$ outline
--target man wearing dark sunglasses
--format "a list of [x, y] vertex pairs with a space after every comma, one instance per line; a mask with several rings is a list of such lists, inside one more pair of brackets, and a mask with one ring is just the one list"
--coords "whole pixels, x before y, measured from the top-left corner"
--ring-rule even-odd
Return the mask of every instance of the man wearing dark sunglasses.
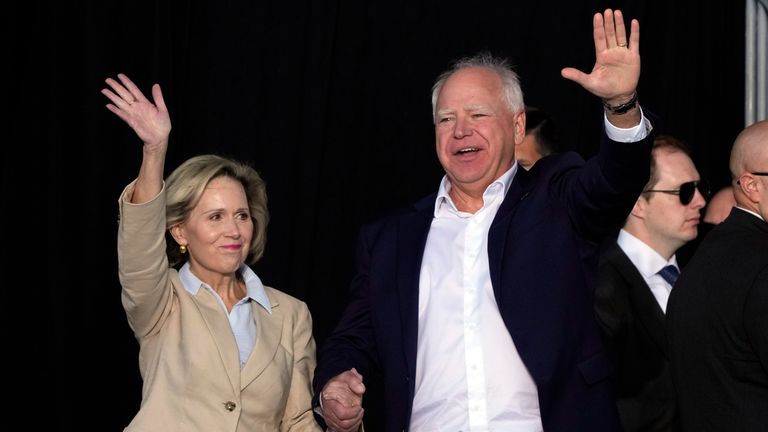
[[597, 287], [595, 297], [595, 312], [602, 330], [607, 349], [614, 362], [618, 410], [625, 431], [675, 431], [677, 418], [676, 407], [665, 347], [664, 316], [668, 297], [679, 269], [675, 251], [696, 237], [701, 209], [705, 206], [708, 193], [706, 182], [702, 181], [684, 143], [669, 135], [658, 135], [654, 141], [651, 158], [650, 178], [617, 237], [605, 242], [601, 251]]
[[676, 195], [678, 196], [681, 204], [685, 206], [689, 204], [694, 197], [696, 190], [698, 189], [702, 196], [707, 197], [710, 192], [709, 189], [708, 183], [704, 181], [692, 181], [683, 183], [676, 189], [647, 189], [642, 192], [645, 194], [655, 192]]
[[764, 120], [747, 127], [737, 136], [731, 152], [730, 169], [736, 206], [724, 221], [713, 228], [703, 240], [686, 267], [669, 299], [666, 325], [671, 374], [675, 387], [683, 431], [765, 431], [768, 424], [768, 221], [768, 121]]

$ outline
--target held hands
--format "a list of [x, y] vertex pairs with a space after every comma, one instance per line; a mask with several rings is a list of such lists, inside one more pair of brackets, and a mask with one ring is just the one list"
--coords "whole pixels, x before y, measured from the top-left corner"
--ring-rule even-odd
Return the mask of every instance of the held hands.
[[353, 368], [340, 374], [328, 381], [321, 392], [320, 397], [322, 402], [323, 416], [330, 432], [355, 432], [359, 430], [363, 418], [362, 397], [365, 391], [362, 375]]
[[562, 76], [579, 84], [591, 93], [603, 99], [604, 102], [612, 106], [620, 105], [630, 100], [635, 93], [640, 74], [639, 35], [640, 29], [638, 20], [632, 20], [628, 39], [622, 12], [617, 10], [606, 9], [604, 13], [596, 13], [593, 18], [593, 33], [596, 55], [596, 61], [591, 73], [586, 74], [574, 68], [566, 67], [561, 72]]
[[164, 153], [167, 147], [171, 126], [170, 117], [165, 104], [159, 84], [152, 85], [152, 94], [154, 103], [148, 100], [133, 82], [123, 74], [118, 74], [120, 83], [110, 77], [105, 80], [112, 90], [106, 88], [101, 91], [112, 103], [105, 106], [129, 125], [144, 143], [145, 151], [155, 152], [160, 151]]

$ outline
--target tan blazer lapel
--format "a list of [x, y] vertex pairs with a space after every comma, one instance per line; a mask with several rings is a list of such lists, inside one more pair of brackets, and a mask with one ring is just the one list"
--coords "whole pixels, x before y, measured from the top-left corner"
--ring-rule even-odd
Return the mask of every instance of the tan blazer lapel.
[[278, 303], [276, 299], [269, 297], [272, 304], [272, 314], [265, 310], [261, 305], [254, 301], [251, 301], [254, 319], [256, 323], [257, 333], [256, 343], [242, 371], [240, 386], [242, 390], [263, 372], [273, 359], [280, 343], [282, 335], [283, 322], [284, 320]]
[[219, 356], [223, 364], [233, 389], [236, 393], [240, 393], [240, 371], [239, 350], [227, 316], [222, 306], [212, 293], [201, 287], [195, 297], [198, 308], [209, 330], [214, 336], [213, 338], [217, 346]]

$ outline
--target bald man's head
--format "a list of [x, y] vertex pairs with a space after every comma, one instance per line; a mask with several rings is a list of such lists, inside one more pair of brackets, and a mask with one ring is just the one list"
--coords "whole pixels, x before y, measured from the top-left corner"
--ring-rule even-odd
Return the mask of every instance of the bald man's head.
[[744, 129], [737, 137], [732, 148], [729, 167], [732, 175], [734, 179], [738, 179], [742, 173], [760, 170], [768, 170], [768, 166], [764, 165], [768, 162], [768, 119], [755, 123]]
[[760, 214], [764, 219], [768, 220], [768, 120], [763, 120], [755, 123], [744, 129], [737, 137], [732, 147], [729, 166], [734, 182], [734, 194], [737, 204], [742, 207]]

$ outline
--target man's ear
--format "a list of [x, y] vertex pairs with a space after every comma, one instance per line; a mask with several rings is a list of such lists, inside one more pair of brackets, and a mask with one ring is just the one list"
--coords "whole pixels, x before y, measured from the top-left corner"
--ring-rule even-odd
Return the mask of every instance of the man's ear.
[[748, 172], [745, 172], [740, 176], [736, 186], [737, 186], [744, 195], [751, 201], [755, 203], [760, 202], [760, 197], [758, 181], [755, 176]]
[[630, 213], [630, 215], [635, 217], [639, 219], [645, 219], [645, 213], [648, 203], [645, 197], [641, 194], [637, 199]]
[[526, 115], [525, 110], [521, 110], [513, 116], [515, 143], [516, 146], [521, 144], [526, 134]]

